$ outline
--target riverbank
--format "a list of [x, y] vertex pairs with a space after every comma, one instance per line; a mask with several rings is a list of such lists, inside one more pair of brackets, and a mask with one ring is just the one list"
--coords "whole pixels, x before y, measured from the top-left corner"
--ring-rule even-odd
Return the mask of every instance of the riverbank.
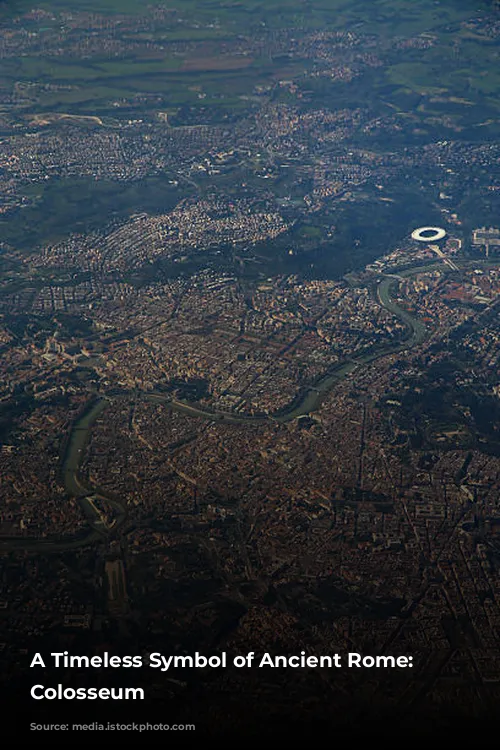
[[[270, 421], [286, 423], [316, 411], [325, 397], [335, 385], [355, 371], [383, 357], [422, 343], [428, 332], [424, 324], [404, 310], [393, 299], [394, 289], [403, 279], [416, 274], [443, 267], [435, 262], [429, 265], [405, 269], [401, 273], [383, 277], [377, 284], [376, 294], [380, 304], [399, 319], [407, 327], [407, 336], [393, 346], [385, 345], [362, 356], [339, 363], [333, 370], [325, 375], [315, 384], [305, 389], [289, 407], [280, 413], [256, 416], [213, 411], [155, 392], [140, 394], [148, 401], [165, 404], [168, 408], [194, 418], [237, 424], [257, 424]], [[0, 538], [0, 549], [56, 552], [78, 548], [101, 540], [112, 531], [104, 526], [99, 512], [91, 498], [94, 494], [99, 496], [116, 509], [117, 518], [113, 531], [125, 521], [127, 508], [115, 499], [105, 496], [101, 490], [87, 486], [80, 476], [80, 468], [93, 426], [114, 397], [103, 397], [92, 401], [87, 409], [76, 421], [72, 428], [68, 441], [62, 471], [64, 485], [69, 495], [77, 500], [89, 524], [89, 530], [87, 534], [66, 541], [53, 539]], [[477, 261], [476, 265], [492, 265], [490, 261]]]

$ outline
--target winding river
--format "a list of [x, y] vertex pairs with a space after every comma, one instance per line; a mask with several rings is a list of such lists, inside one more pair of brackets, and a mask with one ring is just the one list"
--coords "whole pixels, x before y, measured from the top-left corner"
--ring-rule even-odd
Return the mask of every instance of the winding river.
[[[339, 364], [314, 385], [304, 391], [296, 401], [287, 410], [275, 415], [255, 416], [209, 411], [155, 392], [141, 394], [148, 400], [166, 404], [171, 409], [192, 417], [227, 423], [259, 423], [271, 420], [281, 423], [289, 422], [316, 410], [327, 393], [340, 381], [356, 370], [388, 354], [407, 349], [422, 342], [427, 332], [424, 324], [399, 307], [392, 297], [393, 290], [402, 278], [443, 267], [438, 264], [434, 264], [405, 270], [395, 276], [386, 276], [378, 283], [377, 294], [380, 304], [404, 323], [408, 332], [404, 340], [393, 346], [386, 345], [359, 357]], [[112, 400], [104, 397], [92, 403], [74, 424], [69, 439], [63, 466], [64, 485], [68, 494], [77, 500], [88, 522], [88, 527], [84, 534], [70, 539], [28, 539], [21, 537], [0, 539], [0, 550], [32, 550], [38, 552], [57, 552], [74, 549], [103, 540], [124, 522], [126, 515], [125, 505], [95, 489], [85, 485], [79, 474], [83, 457], [93, 424]], [[112, 530], [103, 525], [100, 513], [93, 500], [97, 495], [115, 509], [116, 520]]]

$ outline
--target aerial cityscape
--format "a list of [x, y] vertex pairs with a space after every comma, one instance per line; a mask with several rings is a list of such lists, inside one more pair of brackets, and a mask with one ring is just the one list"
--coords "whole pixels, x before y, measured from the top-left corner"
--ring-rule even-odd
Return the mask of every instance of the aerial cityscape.
[[[145, 690], [146, 716], [196, 724], [198, 733], [256, 737], [284, 730], [391, 725], [422, 733], [494, 718], [500, 690], [500, 3], [477, 0], [266, 0], [218, 1], [14, 0], [0, 5], [0, 683], [27, 715], [83, 716], [87, 723], [112, 713], [108, 703], [84, 707], [30, 698], [32, 684], [89, 688], [124, 685]], [[98, 655], [237, 654], [412, 656], [411, 669], [354, 669], [269, 667], [147, 670], [29, 669], [34, 652]]]

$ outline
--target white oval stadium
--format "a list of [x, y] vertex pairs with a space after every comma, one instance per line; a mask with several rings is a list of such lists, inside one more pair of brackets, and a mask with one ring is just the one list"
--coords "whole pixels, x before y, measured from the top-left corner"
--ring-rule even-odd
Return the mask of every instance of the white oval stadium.
[[446, 236], [446, 232], [443, 228], [437, 227], [421, 227], [413, 231], [411, 237], [415, 240], [421, 242], [434, 242], [442, 239]]

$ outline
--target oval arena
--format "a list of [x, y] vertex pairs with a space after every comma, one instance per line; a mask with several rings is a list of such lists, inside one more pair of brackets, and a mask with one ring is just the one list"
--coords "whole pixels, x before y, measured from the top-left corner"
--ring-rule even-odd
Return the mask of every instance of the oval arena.
[[443, 228], [437, 227], [421, 227], [414, 230], [411, 235], [412, 239], [413, 239], [419, 242], [433, 242], [438, 241], [442, 239], [446, 236], [446, 232]]

